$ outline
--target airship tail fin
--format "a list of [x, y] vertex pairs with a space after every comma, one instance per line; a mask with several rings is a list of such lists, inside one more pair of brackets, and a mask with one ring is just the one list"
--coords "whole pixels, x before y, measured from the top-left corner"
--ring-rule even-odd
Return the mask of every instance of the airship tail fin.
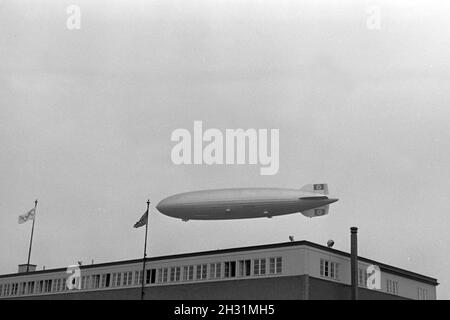
[[328, 195], [328, 185], [326, 184], [309, 184], [304, 186], [299, 190], [301, 191], [320, 194], [327, 195]]
[[320, 207], [303, 211], [304, 212], [301, 212], [304, 216], [309, 217], [311, 218], [320, 216], [327, 215], [329, 210], [329, 205], [325, 205], [325, 206]]

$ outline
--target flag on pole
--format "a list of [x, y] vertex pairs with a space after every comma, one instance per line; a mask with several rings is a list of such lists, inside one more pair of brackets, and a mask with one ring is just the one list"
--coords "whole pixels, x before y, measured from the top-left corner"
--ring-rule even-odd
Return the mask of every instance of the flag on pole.
[[147, 210], [140, 219], [139, 221], [134, 224], [134, 228], [138, 228], [143, 226], [147, 224], [148, 222], [148, 210]]
[[24, 214], [19, 216], [18, 219], [18, 223], [21, 224], [27, 222], [29, 220], [34, 220], [35, 214], [35, 208], [32, 209], [28, 211], [28, 212]]

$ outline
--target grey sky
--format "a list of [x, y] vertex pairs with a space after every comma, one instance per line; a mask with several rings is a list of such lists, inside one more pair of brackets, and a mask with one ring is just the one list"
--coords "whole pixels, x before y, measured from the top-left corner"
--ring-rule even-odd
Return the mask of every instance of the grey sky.
[[[450, 298], [449, 218], [450, 162], [450, 21], [449, 1], [357, 1], [29, 1], [0, 1], [0, 273], [16, 272], [17, 264], [26, 262], [31, 223], [17, 225], [17, 216], [32, 208], [34, 199], [39, 198], [32, 261], [47, 268], [67, 266], [79, 260], [102, 262], [141, 257], [144, 231], [131, 229], [145, 209], [148, 196], [154, 205], [169, 194], [199, 189], [233, 187], [300, 187], [307, 183], [328, 182], [332, 194], [340, 198], [325, 218], [308, 219], [299, 214], [263, 220], [196, 222], [183, 223], [155, 212], [150, 221], [149, 254], [158, 255], [286, 241], [289, 235], [320, 243], [334, 238], [337, 249], [349, 250], [349, 227], [359, 226], [360, 255], [438, 278], [438, 298]], [[202, 120], [204, 128], [280, 128], [280, 169], [276, 176], [260, 176], [258, 166], [174, 166], [170, 159], [172, 130], [184, 127], [192, 132], [194, 120]], [[81, 30], [66, 29], [67, 7], [73, 3], [81, 7]], [[366, 29], [367, 7], [376, 4], [381, 10], [381, 30]]]

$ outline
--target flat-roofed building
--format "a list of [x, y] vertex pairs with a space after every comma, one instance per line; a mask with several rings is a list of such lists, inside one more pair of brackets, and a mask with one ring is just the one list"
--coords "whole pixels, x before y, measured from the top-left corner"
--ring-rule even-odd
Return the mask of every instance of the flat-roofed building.
[[[189, 253], [147, 258], [145, 272], [143, 277], [142, 259], [130, 260], [79, 266], [79, 289], [68, 289], [66, 282], [70, 274], [66, 273], [67, 268], [52, 269], [4, 275], [0, 275], [0, 299], [140, 299], [142, 282], [144, 278], [144, 299], [248, 299], [350, 299], [351, 295], [350, 254], [307, 241], [290, 242]], [[436, 287], [438, 283], [436, 279], [358, 256], [359, 299], [436, 299]], [[369, 266], [376, 266], [379, 270], [379, 289], [367, 289], [367, 279], [372, 275], [367, 272]]]

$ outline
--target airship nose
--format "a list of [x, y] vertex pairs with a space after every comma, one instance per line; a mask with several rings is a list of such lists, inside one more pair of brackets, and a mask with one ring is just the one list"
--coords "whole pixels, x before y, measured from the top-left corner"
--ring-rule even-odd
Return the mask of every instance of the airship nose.
[[166, 210], [168, 206], [167, 205], [167, 204], [165, 200], [160, 201], [156, 206], [156, 209], [162, 213], [164, 213]]

